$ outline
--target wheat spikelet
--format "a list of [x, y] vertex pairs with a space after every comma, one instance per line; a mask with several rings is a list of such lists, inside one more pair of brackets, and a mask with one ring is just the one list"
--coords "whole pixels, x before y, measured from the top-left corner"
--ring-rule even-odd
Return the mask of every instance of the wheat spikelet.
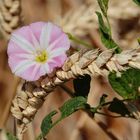
[[130, 19], [136, 17], [138, 17], [140, 15], [140, 11], [139, 7], [132, 1], [130, 0], [120, 1], [122, 0], [118, 0], [116, 1], [110, 1], [110, 6], [109, 4], [110, 8], [108, 9], [108, 13], [111, 18], [120, 19]]
[[[88, 4], [87, 4], [82, 5], [76, 9], [73, 9], [67, 13], [65, 15], [60, 21], [60, 25], [64, 30], [65, 31], [73, 34], [77, 36], [83, 36], [91, 30], [93, 29], [97, 29], [98, 27], [98, 22], [97, 17], [95, 13], [95, 11], [99, 11], [99, 7], [97, 1], [93, 0], [89, 0]], [[112, 24], [116, 24], [112, 22], [115, 21], [116, 22], [120, 19], [127, 20], [132, 18], [137, 17], [140, 15], [140, 8], [131, 1], [127, 0], [123, 1], [119, 0], [116, 1], [110, 1], [109, 5], [108, 14], [112, 23]], [[125, 11], [124, 9], [125, 7]]]
[[[132, 46], [130, 47], [136, 46], [138, 45], [136, 39], [134, 39], [139, 37], [139, 23], [140, 9], [133, 1], [129, 0], [121, 1], [123, 0], [119, 0], [115, 1], [113, 0], [109, 2], [108, 16], [112, 27], [112, 30], [113, 36], [120, 46], [122, 46], [122, 48], [128, 48], [128, 46]], [[77, 9], [73, 9], [67, 13], [60, 19], [59, 24], [62, 27], [65, 32], [71, 33], [76, 36], [80, 37], [84, 37], [88, 34], [94, 39], [98, 40], [99, 43], [100, 41], [100, 40], [96, 33], [98, 29], [98, 21], [95, 11], [100, 11], [97, 1], [93, 0], [88, 0], [87, 3], [89, 4], [80, 5], [82, 6], [77, 7]], [[125, 30], [126, 28], [126, 34], [120, 34]], [[132, 25], [134, 22], [136, 26], [132, 27]], [[131, 23], [128, 22], [132, 21], [131, 22]], [[131, 28], [128, 27], [131, 26]], [[137, 22], [136, 20], [137, 18]], [[133, 31], [132, 29], [133, 27]]]
[[121, 72], [131, 67], [140, 69], [140, 49], [136, 49], [126, 50], [119, 54], [114, 54], [114, 49], [110, 49], [112, 50], [108, 50], [101, 52], [98, 50], [82, 50], [79, 52], [77, 52], [71, 56], [69, 58], [64, 64], [62, 68], [56, 71], [55, 75], [51, 76], [47, 75], [46, 77], [42, 79], [37, 82], [25, 82], [22, 86], [22, 90], [19, 90], [19, 92], [13, 101], [12, 108], [11, 106], [11, 111], [14, 117], [16, 117], [19, 122], [19, 129], [18, 136], [21, 137], [21, 136], [26, 129], [28, 123], [32, 121], [37, 111], [42, 105], [44, 101], [46, 96], [57, 86], [69, 80], [77, 77], [81, 75], [88, 74], [92, 76], [97, 76], [99, 75], [106, 76], [108, 75], [110, 71], [115, 71], [120, 76]]
[[13, 30], [17, 28], [19, 26], [20, 22], [20, 0], [1, 0], [0, 3], [0, 24], [1, 30], [5, 37], [6, 38], [8, 39]]
[[83, 36], [87, 34], [85, 33], [88, 33], [90, 29], [95, 28], [94, 26], [97, 26], [97, 24], [95, 24], [95, 15], [93, 10], [94, 6], [95, 5], [88, 5], [90, 6], [84, 5], [83, 5], [79, 7], [78, 10], [73, 9], [66, 14], [60, 21], [60, 23], [59, 23], [61, 27], [62, 27], [65, 32], [68, 32], [73, 34], [77, 36]]

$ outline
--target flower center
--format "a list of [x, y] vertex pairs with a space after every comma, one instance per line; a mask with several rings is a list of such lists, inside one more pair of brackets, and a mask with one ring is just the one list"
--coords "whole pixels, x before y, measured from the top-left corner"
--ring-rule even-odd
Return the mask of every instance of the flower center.
[[42, 63], [46, 62], [48, 58], [47, 52], [45, 50], [41, 51], [40, 50], [35, 53], [37, 54], [35, 60], [36, 61]]

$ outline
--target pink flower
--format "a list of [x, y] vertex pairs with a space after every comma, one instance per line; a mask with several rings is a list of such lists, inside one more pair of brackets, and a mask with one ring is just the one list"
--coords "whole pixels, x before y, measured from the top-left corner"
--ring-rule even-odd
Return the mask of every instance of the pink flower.
[[33, 81], [37, 80], [42, 76], [46, 74], [50, 74], [55, 68], [60, 67], [62, 66], [64, 62], [67, 58], [66, 52], [69, 48], [70, 46], [70, 42], [66, 34], [57, 26], [49, 22], [45, 23], [46, 22], [38, 22], [28, 25], [30, 26], [25, 26], [19, 29], [12, 33], [8, 46], [8, 59], [9, 65], [13, 73], [18, 76], [28, 81]]

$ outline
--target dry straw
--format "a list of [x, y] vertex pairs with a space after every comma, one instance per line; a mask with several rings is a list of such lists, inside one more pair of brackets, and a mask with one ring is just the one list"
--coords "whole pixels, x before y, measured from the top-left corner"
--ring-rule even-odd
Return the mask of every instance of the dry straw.
[[[25, 82], [22, 86], [17, 92], [17, 95], [13, 101], [11, 109], [12, 114], [17, 118], [18, 122], [17, 135], [20, 140], [22, 139], [22, 133], [26, 130], [27, 124], [31, 122], [39, 108], [41, 107], [44, 101], [46, 96], [57, 86], [58, 86], [64, 82], [82, 75], [88, 74], [92, 76], [99, 76], [97, 75], [107, 76], [110, 71], [116, 71], [119, 77], [121, 75], [121, 71], [125, 71], [127, 69], [131, 67], [140, 69], [140, 49], [133, 49], [124, 51], [119, 54], [115, 54], [113, 49], [105, 51], [93, 50], [82, 50], [79, 52], [77, 52], [70, 56], [61, 69], [57, 70], [53, 75], [47, 75], [38, 82]], [[98, 19], [94, 20], [95, 15], [93, 10], [96, 6], [93, 0], [89, 6], [82, 6], [76, 11], [69, 12], [62, 20], [61, 25], [65, 31], [65, 32], [69, 32], [74, 34], [77, 36], [82, 36], [86, 34], [88, 30], [90, 30], [95, 27], [97, 27], [97, 20]], [[0, 18], [0, 25], [4, 34], [5, 34], [6, 38], [9, 38], [10, 33], [19, 26], [20, 20], [20, 0], [0, 0], [0, 11], [1, 9]], [[128, 17], [128, 16], [123, 16], [120, 13], [119, 17], [116, 14], [116, 18]], [[129, 12], [129, 17], [133, 13], [135, 12]], [[121, 9], [116, 11], [122, 11], [123, 7]], [[119, 7], [118, 5], [114, 7]]]
[[22, 87], [22, 88], [17, 95], [13, 101], [12, 108], [11, 106], [11, 111], [14, 117], [16, 117], [19, 123], [18, 139], [19, 138], [21, 138], [22, 134], [26, 129], [28, 123], [30, 123], [33, 119], [38, 110], [42, 105], [44, 102], [46, 96], [57, 86], [69, 80], [77, 77], [83, 75], [88, 74], [92, 76], [99, 76], [97, 75], [107, 76], [110, 72], [114, 71], [117, 72], [118, 76], [120, 76], [121, 72], [131, 67], [140, 69], [140, 49], [134, 49], [123, 51], [123, 52], [119, 54], [115, 54], [113, 48], [112, 50], [108, 50], [101, 52], [98, 50], [82, 50], [70, 56], [63, 66], [62, 69], [57, 70], [54, 75], [48, 76], [50, 75], [46, 75], [45, 78], [44, 78], [37, 82], [25, 82]]
[[17, 28], [18, 26], [19, 28], [20, 20], [20, 0], [0, 0], [0, 28], [2, 32], [6, 39], [8, 39], [13, 30]]
[[89, 31], [90, 30], [95, 28], [96, 26], [97, 28], [97, 22], [95, 22], [95, 16], [96, 16], [94, 12], [94, 6], [93, 4], [91, 5], [83, 5], [78, 8], [78, 10], [72, 9], [74, 10], [69, 11], [61, 20], [60, 18], [60, 23], [59, 23], [61, 27], [62, 27], [65, 32], [68, 32], [74, 34], [76, 36], [85, 36]]
[[[83, 36], [87, 34], [90, 30], [94, 30], [98, 28], [98, 21], [95, 11], [99, 11], [99, 7], [97, 1], [95, 0], [87, 0], [87, 4], [86, 4], [79, 6], [78, 11], [77, 9], [73, 9], [67, 13], [66, 13], [64, 17], [61, 18], [60, 23], [60, 24], [64, 30], [64, 31], [69, 32], [77, 36]], [[120, 0], [114, 1], [116, 0], [113, 0], [109, 2], [109, 4], [108, 15], [112, 24], [118, 24], [118, 21], [121, 20], [127, 21], [140, 16], [140, 10], [139, 8], [135, 3], [130, 0], [126, 0], [124, 1]], [[116, 27], [116, 25], [112, 25], [115, 27]]]

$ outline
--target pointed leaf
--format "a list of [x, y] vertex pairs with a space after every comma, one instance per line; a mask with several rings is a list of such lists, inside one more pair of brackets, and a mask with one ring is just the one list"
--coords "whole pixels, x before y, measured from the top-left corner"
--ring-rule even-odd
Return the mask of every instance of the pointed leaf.
[[53, 126], [52, 117], [57, 114], [57, 113], [56, 109], [55, 111], [53, 111], [46, 116], [43, 120], [41, 126], [42, 135], [43, 137], [47, 134], [46, 133], [50, 132], [49, 131]]
[[97, 12], [96, 13], [98, 17], [99, 27], [101, 38], [102, 43], [106, 46], [105, 47], [109, 49], [116, 48], [115, 52], [116, 50], [116, 53], [119, 53], [121, 50], [117, 44], [118, 43], [114, 43], [116, 42], [112, 39], [110, 32], [111, 29], [106, 26], [103, 20], [101, 13]]
[[140, 6], [140, 0], [132, 0], [139, 6]]
[[105, 17], [107, 16], [108, 4], [109, 0], [98, 0], [98, 3], [102, 12]]
[[121, 77], [119, 77], [115, 74], [117, 73], [110, 73], [108, 77], [109, 79], [109, 81], [113, 89], [121, 96], [126, 99], [132, 98], [133, 99], [138, 98], [139, 94], [138, 89], [140, 86], [140, 70], [138, 69], [130, 68], [132, 69], [128, 69], [127, 71], [122, 72], [122, 73]]
[[102, 16], [100, 12], [96, 12], [96, 13], [98, 17], [99, 26], [100, 30], [102, 30], [105, 34], [109, 34], [110, 30], [105, 24]]
[[130, 116], [130, 113], [123, 102], [123, 101], [120, 100], [116, 98], [115, 97], [110, 105], [109, 104], [108, 110], [112, 112], [120, 114], [122, 116], [126, 116], [126, 115]]
[[80, 109], [82, 109], [86, 107], [87, 105], [86, 101], [87, 102], [86, 98], [82, 97], [78, 96], [80, 97], [76, 97], [69, 100], [64, 103], [62, 107], [60, 107], [60, 110], [59, 108], [61, 115], [54, 123], [52, 120], [52, 118], [55, 114], [56, 116], [57, 111], [53, 111], [46, 116], [43, 120], [41, 125], [41, 129], [42, 133], [39, 137], [41, 138], [48, 134], [51, 129], [52, 128], [62, 120], [69, 116], [76, 111]]

